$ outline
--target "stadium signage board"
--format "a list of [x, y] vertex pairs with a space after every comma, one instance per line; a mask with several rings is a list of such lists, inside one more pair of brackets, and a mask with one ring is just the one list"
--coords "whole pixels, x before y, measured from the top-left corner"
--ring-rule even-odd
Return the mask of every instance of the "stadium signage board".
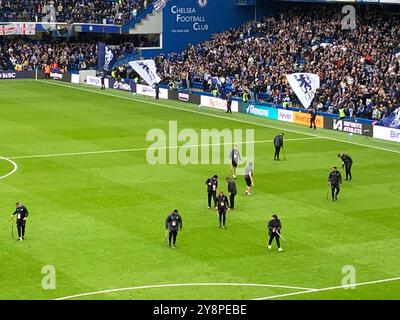
[[[203, 106], [210, 107], [212, 108], [226, 111], [227, 109], [227, 101], [219, 98], [208, 96], [201, 95], [200, 104]], [[232, 105], [231, 106], [232, 112], [239, 112], [239, 105], [237, 101], [232, 101]]]
[[340, 131], [355, 134], [371, 136], [373, 135], [373, 130], [372, 125], [363, 123], [360, 123], [355, 121], [325, 117], [324, 122], [324, 128], [327, 129]]
[[293, 123], [294, 119], [293, 111], [281, 109], [278, 109], [278, 120], [282, 121], [289, 122]]
[[[294, 123], [299, 124], [310, 126], [310, 119], [311, 115], [309, 113], [297, 112], [293, 112], [293, 117], [294, 115], [293, 121]], [[316, 119], [316, 126], [319, 128], [324, 128], [325, 119], [321, 116], [317, 116]]]
[[0, 79], [13, 79], [17, 78], [16, 73], [17, 72], [0, 72]]
[[254, 104], [249, 104], [245, 109], [245, 113], [254, 115], [260, 117], [277, 120], [278, 118], [278, 110], [275, 108], [268, 107], [266, 106]]
[[0, 71], [0, 80], [13, 79], [19, 79], [34, 78], [34, 71]]
[[183, 93], [179, 93], [178, 95], [178, 99], [181, 101], [188, 102], [189, 100], [189, 94]]
[[[156, 92], [155, 89], [149, 86], [138, 84], [136, 86], [136, 92], [137, 94], [141, 94], [147, 96], [155, 97], [156, 96]], [[168, 99], [168, 90], [163, 88], [160, 88], [159, 97], [162, 99]]]
[[374, 127], [373, 125], [373, 137], [375, 138], [392, 141], [396, 142], [400, 142], [400, 129], [385, 127], [375, 125]]
[[180, 101], [187, 102], [198, 105], [200, 104], [200, 95], [198, 94], [193, 94], [182, 92], [181, 92], [174, 90], [169, 90], [168, 93], [168, 98], [174, 100]]
[[112, 80], [112, 88], [125, 91], [134, 91], [133, 85], [132, 84], [123, 82], [117, 81]]

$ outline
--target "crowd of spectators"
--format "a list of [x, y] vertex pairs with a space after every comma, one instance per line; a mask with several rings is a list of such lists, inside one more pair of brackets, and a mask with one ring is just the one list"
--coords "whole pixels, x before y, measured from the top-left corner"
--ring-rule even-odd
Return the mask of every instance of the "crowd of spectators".
[[202, 90], [223, 93], [230, 90], [236, 96], [241, 97], [245, 94], [254, 99], [290, 106], [301, 106], [284, 75], [295, 72], [307, 72], [319, 74], [321, 81], [321, 86], [314, 100], [314, 106], [320, 111], [336, 113], [339, 108], [344, 108], [347, 115], [378, 120], [399, 105], [400, 95], [400, 82], [399, 59], [400, 23], [399, 16], [389, 16], [357, 7], [356, 30], [343, 30], [341, 23], [341, 7], [335, 6], [321, 10], [320, 6], [316, 8], [304, 7], [290, 10], [274, 17], [266, 17], [258, 21], [250, 21], [239, 28], [216, 34], [208, 41], [197, 45], [190, 45], [180, 54], [173, 54], [158, 57], [157, 61], [159, 69], [166, 82], [178, 82], [183, 88], [201, 83]]
[[[55, 65], [60, 69], [66, 71], [92, 69], [97, 67], [97, 43], [83, 42], [55, 41], [51, 42], [39, 41], [34, 41], [20, 38], [13, 40], [0, 40], [0, 70], [15, 70], [19, 71], [26, 70], [34, 70], [35, 67], [42, 68], [46, 65]], [[135, 50], [129, 43], [111, 46], [117, 61]]]
[[[122, 24], [128, 21], [138, 13], [142, 9], [146, 7], [150, 0], [0, 0], [0, 21], [13, 21], [36, 22], [40, 22], [52, 11], [55, 15], [56, 22], [81, 23], [93, 23]], [[53, 8], [49, 10], [49, 6]]]

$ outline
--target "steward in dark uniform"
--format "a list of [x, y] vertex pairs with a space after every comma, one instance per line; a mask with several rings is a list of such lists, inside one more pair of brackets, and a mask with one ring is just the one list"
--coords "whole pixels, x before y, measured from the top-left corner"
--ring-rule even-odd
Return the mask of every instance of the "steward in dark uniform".
[[310, 125], [309, 129], [310, 128], [314, 127], [314, 131], [316, 128], [316, 122], [317, 112], [315, 108], [313, 108], [309, 111], [310, 115]]
[[16, 205], [16, 209], [11, 216], [12, 217], [15, 215], [17, 215], [16, 223], [18, 232], [18, 241], [20, 241], [24, 240], [25, 232], [26, 221], [29, 214], [27, 208], [24, 206], [19, 202], [17, 202]]
[[101, 74], [101, 90], [105, 90], [105, 74], [103, 71]]
[[155, 95], [155, 100], [159, 100], [160, 87], [159, 83], [155, 83], [154, 88], [155, 88], [155, 92], [156, 96]]
[[235, 197], [237, 193], [236, 183], [235, 180], [230, 178], [231, 177], [226, 177], [226, 180], [228, 184], [228, 192], [230, 196], [229, 202], [230, 204], [230, 209], [233, 210], [234, 208], [235, 201]]
[[210, 210], [211, 206], [211, 198], [213, 198], [214, 202], [214, 208], [216, 208], [216, 191], [218, 187], [218, 175], [214, 175], [213, 177], [207, 179], [205, 183], [207, 185], [208, 201], [208, 207]]
[[177, 209], [175, 209], [167, 218], [165, 222], [165, 227], [167, 228], [165, 229], [169, 231], [169, 245], [171, 248], [171, 239], [173, 244], [173, 248], [177, 247], [176, 246], [176, 240], [179, 228], [181, 230], [182, 230], [183, 224], [181, 216], [179, 214]]
[[283, 146], [283, 139], [284, 133], [282, 133], [274, 137], [274, 143], [275, 149], [274, 160], [280, 160], [279, 158], [280, 150]]
[[231, 151], [229, 156], [231, 160], [232, 166], [232, 172], [233, 178], [236, 178], [236, 170], [238, 163], [241, 159], [240, 153], [236, 145], [235, 145]]
[[219, 227], [226, 228], [225, 224], [226, 218], [226, 211], [229, 210], [229, 204], [227, 196], [221, 190], [216, 199], [218, 212], [219, 216]]
[[351, 167], [352, 167], [353, 162], [352, 158], [348, 155], [343, 153], [344, 154], [338, 154], [338, 157], [341, 158], [342, 162], [342, 171], [344, 167], [345, 168], [346, 176], [346, 181], [348, 180], [352, 181]]
[[269, 236], [268, 249], [272, 250], [272, 242], [275, 237], [276, 241], [278, 247], [278, 251], [283, 251], [283, 250], [280, 245], [280, 234], [282, 226], [282, 225], [276, 214], [272, 214], [272, 218], [268, 223], [268, 232]]
[[342, 182], [342, 178], [340, 173], [337, 168], [338, 167], [333, 167], [332, 171], [329, 175], [328, 180], [328, 184], [331, 186], [332, 198], [333, 201], [338, 200], [337, 197], [340, 191], [340, 186]]
[[232, 95], [233, 94], [229, 93], [227, 95], [227, 112], [225, 113], [229, 113], [232, 114], [231, 105], [232, 107]]

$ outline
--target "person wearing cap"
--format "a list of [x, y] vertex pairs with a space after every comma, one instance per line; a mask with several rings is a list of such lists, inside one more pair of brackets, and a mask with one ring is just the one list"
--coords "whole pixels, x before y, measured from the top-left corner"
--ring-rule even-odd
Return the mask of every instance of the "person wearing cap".
[[268, 226], [267, 224], [269, 237], [268, 248], [270, 251], [272, 248], [272, 243], [273, 239], [276, 239], [277, 247], [278, 245], [278, 250], [279, 252], [283, 251], [280, 244], [280, 234], [282, 226], [281, 222], [276, 214], [272, 214], [272, 219], [268, 221]]
[[214, 206], [215, 210], [217, 208], [216, 203], [216, 191], [218, 187], [218, 175], [214, 175], [206, 180], [205, 184], [207, 185], [208, 201], [208, 207], [210, 210], [211, 206], [211, 199], [212, 197], [214, 202]]
[[179, 230], [182, 230], [183, 225], [182, 218], [179, 213], [177, 209], [176, 209], [170, 214], [169, 214], [165, 222], [165, 226], [167, 231], [169, 232], [168, 236], [169, 242], [169, 247], [171, 247], [171, 243], [172, 241], [172, 247], [176, 249], [176, 243], [177, 235]]

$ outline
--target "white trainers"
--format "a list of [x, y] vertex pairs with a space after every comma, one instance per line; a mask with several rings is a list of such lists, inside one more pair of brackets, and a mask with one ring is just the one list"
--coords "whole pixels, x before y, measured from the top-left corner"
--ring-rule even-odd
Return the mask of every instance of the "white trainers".
[[268, 249], [271, 250], [272, 248], [272, 246], [270, 245], [268, 245]]
[[278, 248], [279, 253], [280, 252], [285, 251], [281, 248]]

